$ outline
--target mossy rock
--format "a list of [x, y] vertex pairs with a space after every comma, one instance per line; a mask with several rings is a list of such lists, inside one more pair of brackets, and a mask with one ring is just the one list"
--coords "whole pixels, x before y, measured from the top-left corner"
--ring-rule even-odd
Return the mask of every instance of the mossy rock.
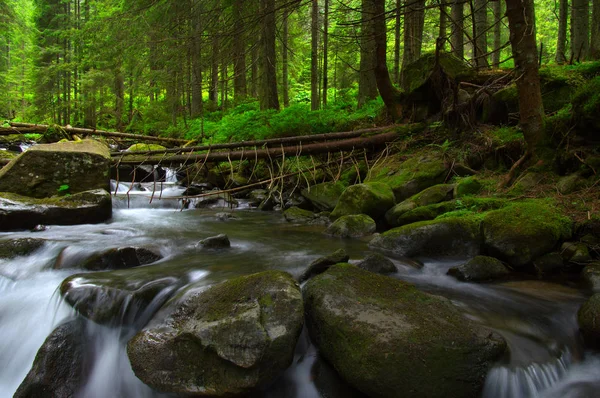
[[31, 229], [39, 225], [71, 225], [101, 223], [111, 218], [112, 214], [112, 201], [111, 196], [106, 190], [94, 190], [61, 197], [42, 199], [33, 198], [22, 196], [12, 193], [0, 192], [0, 231], [7, 231], [25, 229]]
[[566, 217], [562, 216], [558, 210], [543, 200], [532, 200], [512, 204], [501, 209], [488, 212], [484, 217], [482, 227], [484, 238], [484, 251], [494, 257], [507, 262], [514, 267], [523, 267], [542, 255], [551, 251], [560, 242], [570, 237], [572, 233], [572, 222]]
[[[393, 227], [404, 225], [409, 222], [400, 223], [398, 220], [406, 213], [413, 211], [418, 208], [450, 200], [453, 198], [453, 193], [455, 186], [452, 184], [440, 184], [428, 188], [418, 193], [396, 205], [386, 212], [385, 217], [387, 224]], [[431, 219], [436, 217], [434, 217], [424, 219]], [[422, 220], [414, 220], [418, 222]]]
[[215, 236], [209, 237], [204, 239], [199, 242], [199, 246], [200, 246], [206, 249], [221, 249], [230, 248], [231, 244], [229, 238], [226, 234], [220, 234]]
[[393, 256], [411, 257], [415, 256], [440, 255], [476, 255], [480, 253], [481, 247], [481, 238], [479, 222], [475, 217], [449, 217], [441, 219], [414, 223], [389, 230], [378, 236], [370, 242], [369, 247], [389, 253]]
[[138, 152], [157, 151], [162, 151], [167, 149], [163, 146], [158, 144], [156, 144], [138, 143], [132, 145], [125, 151], [130, 152]]
[[299, 282], [304, 282], [309, 279], [315, 276], [324, 272], [332, 266], [339, 263], [344, 263], [349, 260], [349, 256], [344, 249], [339, 249], [334, 252], [326, 256], [317, 259], [313, 261], [299, 277]]
[[131, 268], [152, 263], [162, 259], [162, 256], [148, 249], [139, 247], [123, 247], [119, 248], [113, 248], [101, 251], [102, 252], [93, 253], [83, 260], [79, 258], [74, 262], [62, 253], [57, 260], [54, 267], [56, 269], [60, 269], [79, 268], [92, 271], [111, 270]]
[[17, 144], [30, 141], [23, 135], [21, 134], [9, 134], [7, 135], [0, 135], [0, 144]]
[[327, 228], [324, 232], [327, 235], [344, 238], [356, 238], [371, 235], [376, 231], [376, 223], [369, 215], [360, 214], [358, 215], [349, 215], [340, 217]]
[[421, 292], [412, 285], [395, 279], [369, 272], [348, 264], [338, 264], [308, 282], [303, 289], [304, 305], [308, 330], [320, 353], [349, 384], [371, 397], [398, 397], [403, 396], [426, 397], [474, 397], [480, 395], [487, 372], [494, 363], [506, 350], [506, 344], [500, 336], [469, 320], [448, 300]]
[[204, 283], [189, 288], [166, 304], [150, 322], [148, 326], [132, 338], [127, 345], [127, 351], [133, 371], [139, 379], [157, 391], [187, 396], [194, 395], [217, 397], [244, 396], [271, 384], [292, 362], [297, 341], [303, 326], [303, 310], [301, 293], [298, 286], [289, 274], [279, 271], [269, 271], [240, 277], [206, 288]]
[[381, 183], [366, 183], [351, 186], [344, 190], [335, 208], [332, 212], [330, 216], [332, 220], [348, 215], [366, 214], [376, 220], [382, 218], [387, 210], [394, 206], [395, 202], [394, 198], [394, 194], [388, 185]]
[[583, 177], [577, 173], [573, 173], [573, 174], [560, 178], [556, 185], [557, 190], [563, 195], [567, 195], [572, 193], [584, 187], [586, 183]]
[[582, 135], [589, 136], [596, 139], [598, 138], [598, 132], [600, 129], [600, 112], [597, 111], [600, 109], [600, 75], [588, 81], [588, 82], [581, 87], [574, 97], [572, 102], [573, 106], [573, 116], [580, 131], [578, 132]]
[[166, 266], [161, 264], [142, 267], [104, 272], [95, 272], [80, 274], [75, 274], [65, 279], [60, 286], [60, 292], [66, 302], [72, 306], [79, 314], [97, 323], [116, 326], [123, 324], [129, 325], [134, 323], [142, 317], [152, 315], [146, 312], [151, 303], [155, 304], [155, 310], [170, 297], [172, 293], [189, 281], [187, 276], [190, 268]]
[[14, 159], [10, 163], [0, 170], [0, 192], [9, 192], [35, 198], [46, 198], [98, 189], [109, 190], [109, 169], [111, 161], [109, 150], [104, 144], [94, 140], [82, 140], [84, 141], [38, 145], [34, 146]]
[[0, 259], [10, 259], [21, 256], [27, 256], [34, 252], [40, 248], [45, 244], [46, 240], [42, 239], [30, 238], [18, 238], [16, 239], [6, 239], [0, 241]]
[[316, 213], [293, 206], [284, 211], [283, 214], [286, 221], [297, 224], [320, 225], [326, 225], [330, 223], [328, 216], [324, 215], [328, 213]]
[[533, 261], [533, 265], [538, 275], [539, 276], [543, 276], [560, 271], [564, 266], [564, 262], [562, 256], [557, 252], [553, 252], [545, 254]]
[[450, 268], [448, 274], [462, 281], [480, 282], [496, 280], [507, 276], [510, 272], [504, 265], [502, 262], [495, 258], [486, 256], [477, 256], [459, 266]]
[[389, 274], [397, 272], [398, 270], [395, 264], [391, 260], [384, 256], [378, 253], [369, 253], [363, 260], [356, 264], [357, 267], [365, 270], [371, 272], [381, 274]]
[[315, 208], [321, 211], [332, 211], [336, 206], [340, 197], [346, 188], [345, 184], [339, 181], [337, 182], [327, 182], [310, 186], [310, 188], [306, 188], [301, 191], [302, 196], [309, 200]]
[[586, 288], [591, 290], [595, 292], [600, 292], [600, 262], [599, 261], [588, 264], [584, 267], [581, 273], [581, 279], [583, 284]]
[[478, 194], [481, 190], [483, 186], [479, 180], [475, 177], [467, 177], [463, 178], [455, 184], [454, 193], [454, 198], [459, 198], [470, 195], [474, 195]]
[[592, 261], [587, 245], [583, 243], [577, 242], [564, 242], [561, 247], [560, 251], [562, 256], [564, 260], [575, 264], [588, 263]]
[[446, 178], [448, 171], [445, 162], [439, 157], [428, 155], [416, 155], [405, 161], [401, 162], [396, 159], [392, 159], [373, 169], [371, 175], [366, 182], [379, 182], [387, 184], [393, 191], [397, 202], [400, 202], [434, 185], [443, 183]]
[[577, 315], [578, 324], [581, 332], [587, 345], [593, 348], [600, 348], [600, 293], [596, 293], [585, 302], [580, 308]]
[[[17, 153], [10, 151], [0, 150], [0, 160], [11, 160], [18, 156], [18, 153]], [[1, 164], [0, 166], [1, 168]]]
[[227, 175], [226, 180], [226, 186], [229, 187], [241, 187], [245, 186], [249, 184], [248, 178], [239, 173], [235, 173]]

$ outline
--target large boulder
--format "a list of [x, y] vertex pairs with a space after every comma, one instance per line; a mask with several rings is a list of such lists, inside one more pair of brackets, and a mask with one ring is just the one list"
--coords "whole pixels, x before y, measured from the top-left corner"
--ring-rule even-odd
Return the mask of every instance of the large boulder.
[[391, 260], [384, 256], [378, 253], [369, 253], [363, 260], [356, 264], [356, 266], [367, 271], [382, 274], [389, 274], [397, 272], [398, 270], [395, 264]]
[[112, 203], [111, 196], [106, 190], [93, 190], [66, 196], [41, 199], [31, 198], [9, 193], [0, 193], [0, 231], [6, 231], [24, 229], [31, 229], [39, 225], [71, 225], [106, 222], [112, 215]]
[[513, 204], [498, 210], [488, 212], [483, 219], [482, 228], [484, 236], [484, 248], [487, 254], [509, 263], [513, 267], [523, 267], [542, 255], [551, 251], [560, 242], [570, 237], [572, 232], [571, 221], [562, 215], [555, 209], [543, 201], [527, 201]]
[[468, 320], [448, 300], [421, 292], [412, 285], [395, 279], [372, 273], [347, 264], [338, 264], [307, 283], [303, 290], [306, 319], [309, 332], [319, 351], [349, 384], [371, 397], [475, 397], [481, 393], [487, 371], [506, 349], [506, 344], [500, 336]]
[[73, 275], [67, 278], [61, 283], [60, 292], [64, 299], [83, 316], [99, 324], [130, 324], [143, 317], [147, 317], [149, 311], [155, 310], [170, 297], [174, 291], [188, 281], [187, 274], [190, 269], [168, 267], [161, 264], [152, 266], [106, 272], [97, 272]]
[[400, 202], [434, 185], [443, 183], [448, 174], [448, 169], [442, 157], [428, 155], [416, 155], [404, 161], [402, 158], [392, 158], [373, 168], [367, 182], [379, 182], [384, 183], [391, 187], [394, 193], [396, 201]]
[[450, 268], [448, 274], [462, 281], [470, 281], [475, 282], [490, 281], [505, 277], [510, 273], [503, 263], [496, 258], [484, 256], [475, 256], [475, 257], [459, 266]]
[[123, 247], [121, 248], [113, 248], [92, 254], [83, 259], [78, 255], [70, 257], [66, 248], [60, 255], [55, 264], [54, 268], [59, 269], [78, 268], [95, 271], [131, 268], [152, 263], [162, 259], [162, 256], [148, 249], [139, 247]]
[[452, 184], [440, 184], [428, 188], [396, 205], [386, 212], [385, 217], [388, 224], [393, 227], [403, 225], [398, 223], [398, 219], [403, 215], [419, 207], [426, 206], [450, 200], [452, 199], [455, 186]]
[[327, 235], [344, 238], [356, 238], [371, 235], [376, 231], [376, 223], [369, 215], [360, 214], [358, 215], [351, 215], [343, 216], [339, 218], [327, 228], [324, 232]]
[[320, 213], [315, 213], [311, 211], [302, 209], [298, 207], [294, 206], [289, 208], [283, 212], [284, 218], [289, 222], [297, 224], [324, 225], [329, 223], [329, 218]]
[[278, 271], [269, 271], [237, 278], [209, 287], [191, 288], [168, 303], [153, 319], [148, 326], [130, 340], [127, 349], [133, 370], [138, 378], [158, 391], [189, 396], [209, 396], [214, 397], [243, 395], [272, 383], [292, 362], [296, 343], [303, 326], [303, 310], [301, 293], [298, 286], [289, 274]]
[[46, 242], [44, 239], [28, 238], [18, 238], [16, 239], [7, 239], [0, 241], [0, 259], [11, 259], [20, 256], [26, 256], [41, 248]]
[[60, 325], [49, 335], [37, 353], [31, 369], [15, 393], [13, 398], [49, 397], [62, 398], [75, 397], [84, 384], [89, 368], [86, 364], [87, 348], [88, 344], [86, 340], [85, 321], [80, 318], [76, 318]]
[[581, 274], [581, 278], [584, 286], [589, 289], [595, 292], [600, 292], [600, 260], [589, 264], [582, 269]]
[[91, 190], [102, 189], [109, 190], [109, 169], [111, 160], [110, 153], [107, 146], [95, 140], [84, 140], [38, 145], [34, 146], [14, 159], [0, 171], [0, 192], [9, 192], [24, 196], [36, 198], [48, 198], [56, 195], [77, 193]]
[[311, 186], [302, 190], [301, 192], [304, 197], [310, 201], [315, 208], [321, 211], [332, 211], [336, 206], [341, 195], [346, 187], [343, 183], [338, 181], [339, 182], [327, 182]]
[[600, 348], [600, 293], [596, 293], [585, 302], [579, 309], [577, 316], [579, 327], [586, 343], [593, 348]]
[[359, 184], [348, 187], [342, 194], [335, 208], [329, 217], [334, 220], [346, 215], [365, 214], [371, 217], [375, 220], [382, 218], [387, 210], [394, 206], [395, 202], [394, 198], [394, 194], [388, 185], [381, 183], [368, 183], [364, 184]]
[[308, 267], [302, 273], [299, 278], [299, 282], [304, 282], [309, 279], [315, 276], [324, 272], [332, 266], [339, 263], [345, 263], [349, 260], [349, 256], [344, 249], [339, 249], [334, 252], [326, 256], [317, 259], [310, 263]]
[[480, 253], [481, 247], [481, 236], [478, 221], [472, 217], [449, 217], [430, 221], [418, 222], [389, 230], [378, 236], [370, 242], [369, 247], [389, 253], [392, 256], [408, 257], [430, 255], [476, 255]]

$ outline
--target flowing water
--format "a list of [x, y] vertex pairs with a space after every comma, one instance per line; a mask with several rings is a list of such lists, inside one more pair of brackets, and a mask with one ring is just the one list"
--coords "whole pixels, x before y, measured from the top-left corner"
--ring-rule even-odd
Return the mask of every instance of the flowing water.
[[[52, 266], [60, 255], [63, 262], [75, 262], [88, 253], [112, 247], [141, 246], [159, 251], [164, 257], [160, 262], [188, 273], [190, 281], [204, 280], [207, 284], [240, 275], [271, 269], [285, 270], [297, 276], [313, 260], [343, 247], [350, 255], [352, 262], [361, 259], [369, 252], [366, 241], [329, 238], [321, 234], [323, 227], [291, 225], [280, 214], [250, 210], [242, 202], [233, 212], [235, 218], [223, 222], [216, 214], [230, 209], [185, 209], [179, 198], [183, 190], [170, 181], [161, 187], [122, 184], [118, 188], [113, 219], [103, 225], [53, 226], [42, 232], [0, 233], [0, 238], [34, 237], [48, 240], [43, 247], [29, 256], [0, 261], [0, 398], [11, 397], [29, 370], [38, 349], [56, 325], [74, 315], [70, 307], [61, 301], [56, 290], [63, 279], [78, 270], [53, 270]], [[470, 318], [500, 332], [509, 344], [510, 354], [490, 371], [483, 394], [485, 398], [566, 397], [592, 397], [600, 386], [600, 358], [583, 350], [577, 334], [576, 312], [586, 295], [575, 288], [539, 281], [520, 281], [487, 285], [461, 283], [445, 275], [448, 268], [465, 259], [423, 259], [424, 268], [418, 269], [394, 259], [399, 270], [395, 277], [409, 281], [432, 293], [448, 297]], [[97, 398], [116, 397], [146, 398], [163, 397], [142, 384], [132, 372], [125, 351], [126, 342], [136, 332], [135, 327], [111, 328], [88, 322], [87, 337], [95, 355], [90, 377], [80, 396]], [[263, 395], [270, 398], [283, 397], [301, 398], [357, 396], [335, 377], [335, 373], [320, 358], [304, 332], [297, 347], [293, 366]], [[198, 240], [221, 233], [228, 233], [233, 247], [225, 251], [199, 251], [196, 246]]]

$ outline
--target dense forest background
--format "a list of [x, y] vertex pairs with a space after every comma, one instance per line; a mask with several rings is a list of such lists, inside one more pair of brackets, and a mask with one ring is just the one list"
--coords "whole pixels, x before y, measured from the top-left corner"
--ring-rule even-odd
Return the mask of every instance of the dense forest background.
[[[371, 32], [376, 14], [371, 1], [308, 0], [0, 0], [0, 116], [5, 119], [180, 136], [218, 141], [256, 138], [276, 134], [322, 133], [356, 127], [356, 123], [375, 122], [384, 109], [375, 80], [375, 44]], [[403, 66], [436, 48], [448, 51], [479, 69], [513, 66], [504, 1], [480, 0], [395, 0], [386, 2], [388, 68], [394, 85], [401, 85]], [[536, 36], [541, 65], [577, 63], [600, 58], [600, 0], [546, 0], [535, 2]]]

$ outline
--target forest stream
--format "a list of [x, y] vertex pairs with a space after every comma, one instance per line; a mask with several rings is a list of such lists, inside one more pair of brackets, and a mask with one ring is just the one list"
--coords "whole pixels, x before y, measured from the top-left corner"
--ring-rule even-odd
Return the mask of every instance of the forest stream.
[[[137, 188], [115, 198], [113, 218], [106, 224], [70, 226], [51, 226], [46, 231], [10, 233], [10, 237], [34, 237], [48, 240], [43, 248], [29, 256], [0, 261], [0, 394], [0, 398], [11, 397], [29, 370], [38, 349], [55, 326], [73, 314], [73, 309], [60, 299], [57, 288], [66, 277], [81, 270], [54, 270], [53, 266], [59, 255], [76, 260], [79, 253], [126, 245], [148, 247], [160, 252], [164, 258], [158, 262], [165, 267], [186, 271], [190, 281], [212, 283], [236, 276], [272, 269], [279, 269], [298, 276], [312, 260], [341, 248], [345, 249], [354, 263], [369, 252], [366, 241], [332, 238], [321, 234], [323, 226], [301, 226], [288, 223], [279, 212], [262, 212], [242, 205], [232, 211], [235, 217], [224, 221], [216, 217], [217, 213], [231, 210], [222, 208], [182, 210], [179, 200], [167, 197], [181, 195], [181, 189], [167, 184], [161, 196], [157, 192], [150, 204], [150, 191]], [[583, 350], [578, 335], [576, 313], [586, 294], [576, 288], [535, 280], [506, 282], [497, 284], [476, 284], [459, 282], [446, 274], [447, 269], [465, 259], [455, 258], [419, 258], [425, 265], [421, 270], [399, 260], [394, 260], [399, 271], [392, 276], [413, 283], [423, 290], [449, 298], [470, 318], [501, 333], [508, 343], [510, 355], [489, 372], [483, 396], [487, 398], [554, 397], [591, 397], [600, 387], [600, 358]], [[112, 328], [95, 324], [87, 329], [89, 344], [93, 344], [95, 353], [88, 382], [80, 396], [88, 398], [123, 397], [134, 398], [166, 396], [152, 391], [134, 376], [125, 349], [128, 340], [136, 331], [130, 327]], [[314, 374], [319, 355], [304, 332], [298, 344], [293, 364], [278, 381], [261, 395], [265, 397], [308, 398], [326, 396], [347, 396], [347, 388], [330, 374], [327, 380]], [[231, 241], [231, 249], [219, 251], [200, 251], [195, 244], [201, 239], [226, 232]], [[129, 185], [120, 185], [118, 192], [128, 192]]]

